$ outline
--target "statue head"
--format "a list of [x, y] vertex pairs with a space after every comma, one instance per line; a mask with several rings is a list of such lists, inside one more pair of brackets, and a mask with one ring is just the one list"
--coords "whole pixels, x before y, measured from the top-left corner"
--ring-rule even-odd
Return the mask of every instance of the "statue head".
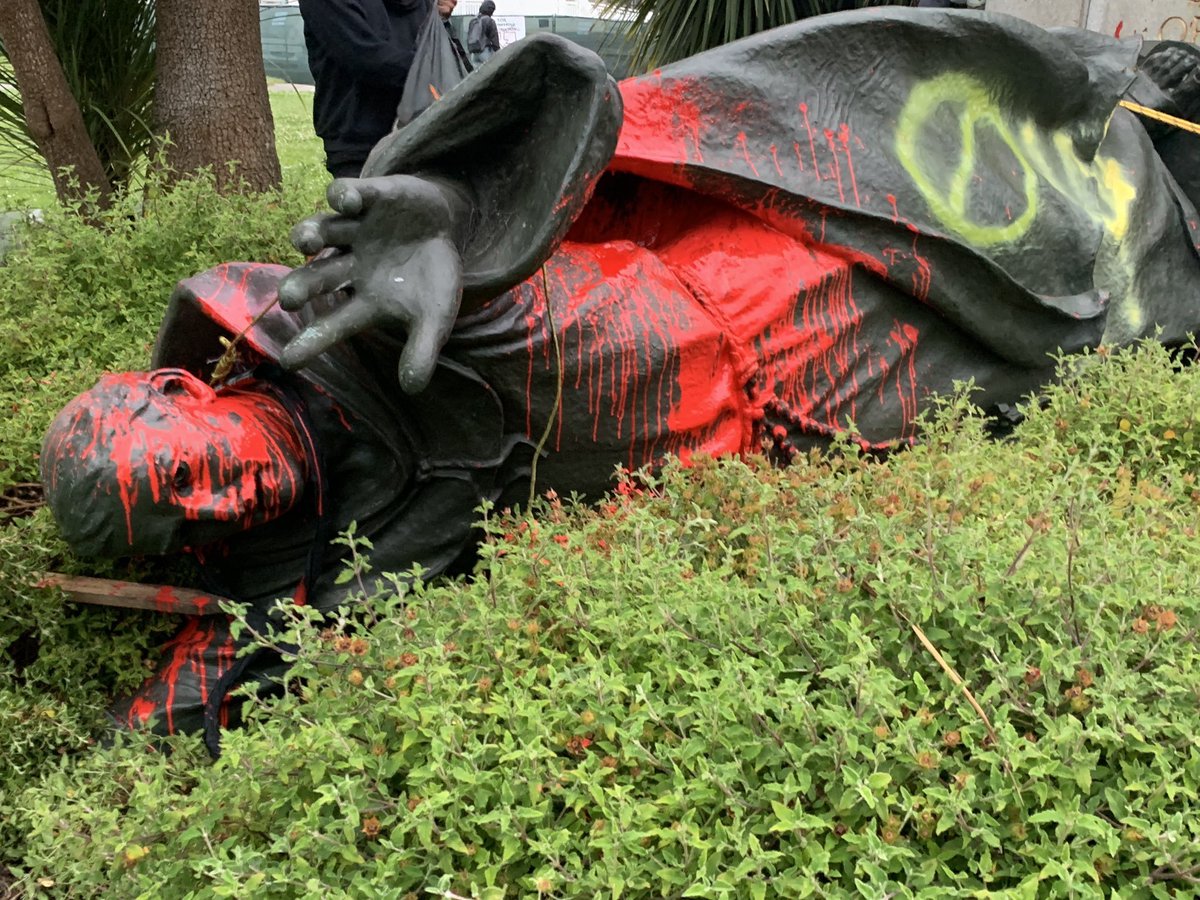
[[65, 538], [77, 553], [91, 556], [156, 555], [202, 546], [278, 517], [293, 507], [303, 492], [307, 463], [299, 431], [287, 409], [268, 389], [238, 388], [215, 390], [185, 370], [164, 370], [106, 375], [92, 389], [77, 396], [56, 417], [42, 443], [41, 472], [48, 502]]

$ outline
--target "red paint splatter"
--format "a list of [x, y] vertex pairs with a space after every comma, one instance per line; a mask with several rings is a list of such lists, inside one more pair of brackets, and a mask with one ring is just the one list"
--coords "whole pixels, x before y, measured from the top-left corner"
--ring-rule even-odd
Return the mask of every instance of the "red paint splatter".
[[136, 697], [130, 703], [126, 718], [127, 728], [134, 729], [146, 726], [157, 711], [157, 704], [151, 699], [147, 697]]
[[702, 128], [701, 106], [692, 96], [693, 92], [704, 92], [702, 83], [689, 80], [675, 80], [664, 82], [659, 71], [642, 77], [623, 81], [620, 90], [624, 106], [624, 119], [615, 155], [647, 161], [673, 163], [679, 165], [704, 163], [701, 134]]
[[178, 598], [170, 586], [162, 586], [155, 594], [153, 601], [157, 610], [164, 613], [171, 613], [177, 610]]
[[[215, 267], [190, 279], [185, 284], [196, 293], [198, 301], [209, 317], [232, 334], [245, 332], [244, 339], [249, 346], [266, 358], [275, 358], [279, 350], [268, 336], [268, 319], [289, 316], [275, 304], [276, 293], [274, 285], [291, 270], [284, 266], [268, 264], [226, 263]], [[252, 326], [261, 313], [264, 317]]]
[[[240, 387], [218, 393], [183, 370], [165, 369], [150, 373], [106, 374], [94, 390], [78, 396], [59, 414], [66, 427], [53, 429], [46, 446], [51, 458], [106, 458], [113, 469], [113, 478], [97, 477], [95, 491], [108, 493], [116, 491], [124, 512], [128, 546], [136, 548], [135, 521], [140, 509], [173, 509], [186, 521], [240, 522], [246, 528], [283, 514], [298, 500], [303, 488], [303, 449], [288, 412], [269, 394]], [[59, 472], [57, 466], [51, 470], [49, 487], [53, 491]]]
[[[900, 353], [914, 354], [916, 338], [904, 347], [869, 347], [859, 341], [865, 314], [854, 299], [854, 273], [886, 280], [889, 268], [881, 259], [854, 248], [813, 245], [799, 220], [765, 200], [754, 215], [678, 193], [673, 204], [641, 196], [625, 205], [645, 216], [645, 236], [636, 215], [602, 217], [611, 231], [628, 235], [632, 241], [603, 240], [595, 230], [587, 243], [565, 243], [547, 267], [557, 286], [550, 296], [568, 353], [566, 384], [587, 394], [592, 440], [604, 439], [605, 429], [619, 433], [629, 466], [645, 465], [663, 452], [702, 451], [712, 454], [742, 452], [757, 448], [757, 433], [767, 408], [780, 409], [790, 428], [824, 436], [846, 428], [846, 420], [856, 416], [865, 377], [874, 385], [910, 386], [896, 375]], [[545, 360], [540, 291], [528, 285], [520, 295], [538, 311], [528, 345]], [[906, 397], [904, 416], [916, 405], [915, 387]], [[533, 381], [549, 390], [545, 377]], [[670, 371], [674, 384], [661, 380]]]

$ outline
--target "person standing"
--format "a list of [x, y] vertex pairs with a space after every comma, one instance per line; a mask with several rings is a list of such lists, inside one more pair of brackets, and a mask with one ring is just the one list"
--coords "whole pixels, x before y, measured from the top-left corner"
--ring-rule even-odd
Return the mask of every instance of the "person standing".
[[[323, 139], [327, 169], [333, 177], [357, 177], [373, 145], [391, 130], [407, 74], [414, 57], [418, 33], [430, 9], [429, 0], [300, 0], [308, 58], [315, 85], [313, 119], [316, 133]], [[436, 0], [438, 11], [446, 19], [452, 12], [458, 0]]]
[[478, 66], [490, 59], [492, 55], [500, 49], [500, 45], [497, 26], [492, 16], [496, 8], [494, 0], [484, 0], [480, 7], [479, 13], [470, 23], [468, 27], [468, 44], [467, 48], [471, 55], [471, 61], [473, 65]]

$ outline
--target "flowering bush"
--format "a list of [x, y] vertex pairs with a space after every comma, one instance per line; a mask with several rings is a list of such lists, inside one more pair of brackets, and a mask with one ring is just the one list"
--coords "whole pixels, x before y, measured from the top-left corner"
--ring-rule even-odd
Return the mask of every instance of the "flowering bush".
[[[1064, 378], [1007, 441], [993, 441], [964, 397], [941, 406], [921, 446], [880, 461], [849, 443], [786, 468], [700, 458], [623, 480], [620, 491], [593, 507], [550, 495], [525, 519], [486, 510], [481, 566], [475, 579], [363, 596], [334, 624], [293, 608], [287, 641], [298, 646], [291, 690], [226, 737], [224, 757], [207, 766], [194, 739], [174, 741], [174, 753], [152, 752], [138, 739], [64, 760], [15, 799], [23, 884], [85, 896], [687, 897], [916, 896], [1179, 896], [1200, 880], [1200, 653], [1197, 649], [1200, 492], [1195, 414], [1200, 370], [1175, 371], [1165, 350], [1150, 346], [1137, 352], [1093, 355], [1064, 364]], [[344, 535], [357, 552], [346, 589], [369, 564], [369, 544]]]

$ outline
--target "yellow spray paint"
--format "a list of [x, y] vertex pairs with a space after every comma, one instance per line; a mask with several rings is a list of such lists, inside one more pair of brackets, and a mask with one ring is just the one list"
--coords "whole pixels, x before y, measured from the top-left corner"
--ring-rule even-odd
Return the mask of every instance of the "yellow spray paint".
[[[941, 225], [978, 248], [1018, 241], [1029, 231], [1038, 215], [1039, 202], [1047, 188], [1055, 190], [1084, 215], [1100, 223], [1108, 236], [1119, 242], [1127, 233], [1136, 190], [1117, 160], [1097, 156], [1091, 160], [1080, 158], [1069, 133], [1042, 129], [1031, 120], [1015, 123], [981, 81], [962, 73], [947, 73], [915, 86], [899, 116], [895, 142], [897, 157]], [[995, 221], [979, 221], [969, 205], [970, 186], [981, 178], [996, 178], [996, 173], [981, 168], [978, 148], [980, 137], [989, 132], [1009, 149], [1016, 164], [1014, 191], [1020, 203]], [[948, 179], [944, 171], [928, 171], [929, 160], [924, 159], [919, 144], [936, 115], [951, 114], [959, 127], [960, 157]]]

